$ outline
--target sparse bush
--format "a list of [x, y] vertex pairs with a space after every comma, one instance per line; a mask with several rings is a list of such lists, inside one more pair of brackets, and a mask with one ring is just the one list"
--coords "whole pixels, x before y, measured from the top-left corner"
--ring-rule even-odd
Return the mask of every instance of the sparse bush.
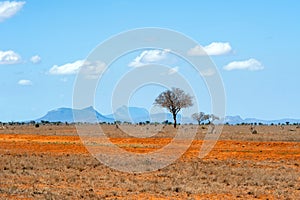
[[257, 134], [258, 133], [254, 126], [252, 126], [251, 125], [250, 130], [252, 134]]

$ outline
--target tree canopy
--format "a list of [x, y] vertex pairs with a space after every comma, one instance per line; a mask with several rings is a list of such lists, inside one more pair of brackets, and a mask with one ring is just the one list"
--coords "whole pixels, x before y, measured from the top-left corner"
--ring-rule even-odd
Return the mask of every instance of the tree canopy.
[[193, 105], [192, 98], [189, 94], [186, 93], [182, 90], [178, 88], [172, 88], [172, 90], [167, 90], [161, 93], [155, 100], [154, 104], [162, 107], [166, 108], [172, 113], [174, 121], [174, 125], [175, 129], [176, 127], [177, 122], [176, 117], [179, 111], [183, 108], [189, 107]]

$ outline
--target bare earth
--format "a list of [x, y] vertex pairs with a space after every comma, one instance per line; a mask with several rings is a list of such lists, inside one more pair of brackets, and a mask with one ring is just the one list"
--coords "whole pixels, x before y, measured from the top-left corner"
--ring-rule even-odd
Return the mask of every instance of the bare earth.
[[[203, 159], [197, 158], [207, 127], [203, 126], [197, 130], [197, 135], [191, 146], [183, 156], [171, 165], [157, 171], [145, 173], [126, 173], [109, 168], [90, 155], [77, 134], [75, 126], [69, 125], [42, 125], [38, 128], [30, 125], [0, 127], [0, 199], [299, 199], [300, 195], [300, 128], [296, 126], [284, 126], [283, 130], [280, 126], [257, 126], [258, 135], [251, 134], [248, 126], [225, 126], [219, 140], [211, 152]], [[110, 141], [127, 151], [141, 153], [151, 152], [161, 148], [170, 142], [175, 135], [173, 127], [167, 126], [155, 136], [148, 138], [136, 138], [128, 136], [112, 125], [101, 126], [110, 138]], [[190, 125], [184, 125], [187, 131], [198, 128], [198, 126]], [[81, 125], [89, 127], [95, 125]]]

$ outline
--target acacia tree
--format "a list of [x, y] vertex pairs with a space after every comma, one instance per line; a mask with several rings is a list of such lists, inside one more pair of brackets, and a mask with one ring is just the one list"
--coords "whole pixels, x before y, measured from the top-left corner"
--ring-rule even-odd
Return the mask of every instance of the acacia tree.
[[219, 120], [220, 118], [217, 116], [213, 114], [211, 114], [207, 116], [207, 119], [209, 122], [210, 125], [212, 122], [212, 125], [215, 120]]
[[201, 123], [202, 122], [208, 120], [208, 124], [212, 124], [211, 123], [213, 124], [213, 121], [218, 120], [219, 120], [219, 117], [218, 117], [213, 114], [205, 114], [204, 112], [201, 112], [197, 113], [192, 114], [192, 116], [191, 116], [194, 120], [198, 121], [199, 126]]
[[200, 113], [196, 113], [192, 114], [192, 118], [198, 122], [198, 125], [200, 125], [202, 121], [205, 121], [205, 116], [206, 116], [204, 112], [198, 112]]
[[179, 111], [183, 108], [189, 107], [193, 105], [192, 98], [189, 94], [187, 94], [182, 90], [178, 88], [172, 88], [172, 90], [168, 90], [164, 92], [161, 93], [155, 100], [154, 104], [160, 106], [164, 108], [166, 108], [172, 113], [174, 122], [174, 128], [176, 128], [177, 122], [176, 118]]

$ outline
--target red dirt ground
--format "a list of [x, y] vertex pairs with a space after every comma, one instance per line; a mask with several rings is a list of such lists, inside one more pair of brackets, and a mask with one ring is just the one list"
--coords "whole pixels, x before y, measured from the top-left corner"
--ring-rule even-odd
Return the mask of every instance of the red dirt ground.
[[[203, 160], [209, 162], [235, 160], [235, 167], [239, 167], [240, 162], [263, 163], [264, 161], [276, 163], [276, 166], [271, 166], [261, 165], [261, 168], [278, 168], [278, 165], [286, 167], [285, 163], [293, 162], [294, 164], [287, 167], [294, 169], [299, 176], [298, 179], [300, 181], [300, 141], [265, 141], [225, 140], [223, 139], [218, 141], [213, 149]], [[66, 129], [65, 134], [57, 135], [46, 134], [41, 133], [37, 134], [30, 134], [30, 131], [25, 134], [17, 134], [24, 131], [24, 127], [18, 131], [18, 127], [11, 131], [3, 131], [0, 135], [0, 155], [21, 155], [25, 154], [29, 156], [41, 154], [52, 157], [56, 157], [62, 155], [69, 155], [90, 156], [89, 153], [82, 143], [79, 137], [75, 135], [74, 130]], [[153, 151], [162, 147], [170, 142], [172, 138], [109, 138], [112, 142], [128, 151], [142, 153]], [[131, 194], [130, 199], [208, 199], [236, 199], [243, 198], [254, 199], [250, 192], [249, 195], [235, 195], [229, 191], [228, 193], [193, 194], [185, 193], [176, 194], [173, 192], [170, 197], [160, 195], [160, 196], [150, 193], [145, 188], [145, 192], [140, 192], [137, 194]], [[185, 163], [194, 162], [198, 155], [203, 140], [194, 140], [190, 147], [180, 160]], [[121, 198], [126, 198], [120, 194], [114, 197], [107, 196], [107, 192], [112, 190], [126, 193], [126, 189], [116, 186], [114, 188], [101, 190], [95, 193], [105, 195], [108, 199]], [[2, 194], [0, 189], [0, 198], [19, 199], [34, 199], [32, 198], [22, 198], [16, 194]], [[268, 193], [254, 197], [262, 199], [276, 199], [276, 196]], [[300, 186], [295, 186], [296, 190], [292, 197], [300, 196]], [[145, 181], [154, 179], [147, 175], [142, 177], [147, 178]], [[0, 185], [2, 187], [9, 187], [9, 185], [2, 182]], [[64, 132], [64, 128], [61, 128], [59, 133]], [[24, 183], [21, 187], [27, 187]], [[81, 187], [80, 184], [74, 187]], [[38, 186], [43, 188], [43, 185]]]
[[[245, 141], [218, 141], [213, 149], [204, 159], [216, 159], [221, 160], [235, 158], [233, 159], [266, 160], [270, 159], [273, 160], [300, 160], [300, 142], [267, 142]], [[49, 153], [58, 154], [62, 153], [77, 154], [89, 154], [78, 136], [55, 136], [33, 135], [7, 134], [2, 134], [0, 137], [1, 152], [8, 151], [18, 153]], [[127, 151], [144, 153], [158, 149], [167, 144], [172, 140], [168, 138], [112, 138], [111, 141], [116, 144], [122, 147], [122, 143], [127, 145], [124, 147]], [[188, 157], [195, 157], [198, 155], [202, 142], [203, 141], [195, 140], [189, 149], [184, 155]], [[137, 148], [133, 146], [138, 144], [142, 144], [146, 146]], [[151, 149], [146, 147], [151, 144]]]

